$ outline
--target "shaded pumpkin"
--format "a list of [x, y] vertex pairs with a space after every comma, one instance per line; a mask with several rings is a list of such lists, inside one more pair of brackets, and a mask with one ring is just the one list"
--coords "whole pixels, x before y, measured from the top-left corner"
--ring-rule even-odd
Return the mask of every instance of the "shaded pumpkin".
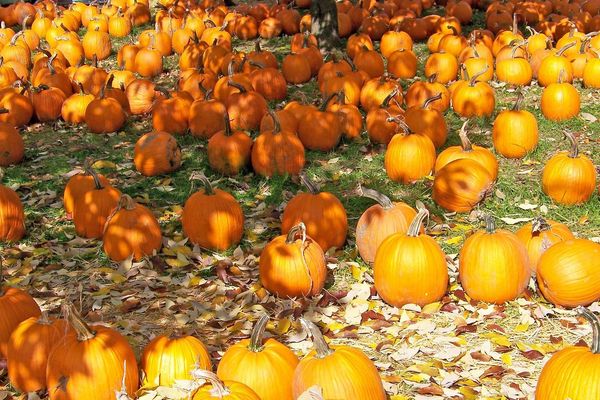
[[232, 130], [229, 115], [226, 110], [224, 115], [225, 125], [225, 129], [211, 136], [208, 142], [207, 150], [208, 160], [210, 167], [221, 174], [230, 176], [237, 175], [250, 162], [251, 149], [253, 142], [250, 136], [242, 130]]
[[406, 123], [415, 133], [424, 135], [430, 138], [436, 148], [441, 147], [446, 141], [448, 130], [446, 120], [440, 111], [431, 105], [442, 100], [442, 94], [439, 93], [425, 100], [421, 106], [415, 106], [408, 108], [404, 114], [404, 118]]
[[[90, 102], [87, 107], [85, 113], [85, 121], [90, 131], [98, 134], [115, 132], [122, 128], [125, 123], [126, 115], [121, 104], [116, 99], [105, 96], [105, 89], [104, 85], [100, 92], [99, 97]], [[111, 118], [106, 118], [108, 114]]]
[[217, 99], [211, 98], [212, 90], [211, 90], [206, 93], [206, 98], [195, 100], [192, 104], [189, 113], [189, 129], [191, 134], [196, 137], [208, 139], [218, 132], [225, 130], [225, 115], [227, 112], [227, 106]]
[[169, 93], [168, 91], [163, 91], [163, 96], [155, 101], [152, 110], [152, 124], [155, 131], [162, 131], [167, 132], [173, 135], [182, 135], [186, 133], [189, 127], [190, 111], [193, 101], [192, 97], [186, 92]]
[[[6, 167], [11, 165], [18, 164], [23, 160], [24, 154], [24, 142], [19, 132], [15, 127], [8, 123], [0, 122], [0, 167]], [[9, 111], [5, 109], [0, 109], [0, 113], [7, 112]]]
[[[25, 234], [25, 218], [23, 205], [17, 193], [9, 187], [5, 186], [0, 183], [0, 242], [12, 242], [19, 241]], [[4, 173], [0, 168], [0, 181], [1, 183]], [[2, 346], [0, 340], [0, 347]]]
[[154, 176], [168, 174], [178, 169], [181, 165], [181, 150], [175, 138], [170, 133], [158, 131], [159, 132], [150, 132], [145, 134], [138, 139], [134, 148], [134, 164], [138, 172], [145, 176]]
[[338, 115], [333, 112], [327, 111], [327, 104], [330, 98], [324, 100], [322, 106], [318, 109], [309, 109], [302, 117], [298, 118], [298, 136], [305, 148], [310, 150], [329, 151], [335, 148], [338, 144], [342, 135], [342, 126]]

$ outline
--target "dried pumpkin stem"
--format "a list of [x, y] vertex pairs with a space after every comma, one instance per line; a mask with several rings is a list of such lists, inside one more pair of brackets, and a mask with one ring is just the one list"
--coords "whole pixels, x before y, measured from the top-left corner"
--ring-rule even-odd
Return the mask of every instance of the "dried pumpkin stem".
[[432, 103], [438, 100], [440, 100], [442, 99], [442, 95], [441, 93], [437, 93], [436, 95], [430, 97], [425, 100], [422, 106], [422, 109], [427, 109], [431, 104]]
[[513, 13], [512, 29], [512, 33], [516, 35], [519, 34], [518, 30], [518, 26], [517, 13]]
[[382, 108], [388, 108], [392, 99], [399, 93], [399, 87], [395, 87], [384, 99], [381, 105]]
[[228, 85], [236, 88], [242, 93], [246, 93], [247, 91], [247, 89], [242, 85], [234, 81], [230, 78], [229, 77], [228, 84]]
[[232, 133], [232, 129], [231, 126], [229, 113], [228, 113], [226, 109], [224, 114], [225, 130], [225, 136], [229, 137]]
[[225, 385], [218, 377], [217, 375], [210, 371], [197, 369], [193, 371], [193, 377], [196, 379], [201, 379], [207, 381], [212, 385], [212, 389], [210, 392], [213, 397], [222, 398], [229, 395], [230, 393], [229, 389]]
[[318, 190], [315, 184], [308, 177], [305, 172], [302, 172], [299, 176], [301, 183], [308, 189], [311, 194], [317, 194]]
[[511, 110], [514, 111], [518, 111], [520, 108], [521, 104], [524, 99], [524, 96], [522, 91], [520, 89], [517, 93], [517, 98]]
[[4, 114], [9, 113], [9, 110], [3, 107], [4, 108], [0, 108], [0, 114]]
[[100, 190], [104, 189], [104, 186], [103, 186], [97, 173], [94, 169], [90, 168], [89, 171], [89, 173], [92, 177], [94, 181], [94, 185], [96, 190]]
[[412, 237], [418, 237], [420, 233], [421, 227], [426, 218], [429, 216], [429, 212], [425, 207], [420, 207], [418, 213], [413, 219], [409, 227], [407, 232], [407, 236]]
[[204, 186], [206, 196], [207, 195], [213, 195], [214, 193], [213, 187], [207, 177], [203, 176], [199, 176], [198, 178], [202, 183]]
[[273, 110], [269, 108], [267, 111], [269, 115], [272, 119], [274, 124], [273, 134], [279, 134], [281, 131], [281, 123], [279, 118], [276, 112]]
[[486, 228], [485, 227], [487, 233], [490, 234], [494, 233], [496, 230], [495, 220], [493, 216], [489, 214], [486, 214], [484, 218], [485, 222]]
[[329, 103], [333, 98], [338, 97], [338, 93], [336, 92], [335, 92], [331, 94], [325, 99], [324, 99], [322, 104], [320, 108], [321, 113], [322, 112], [326, 111], [327, 107]]
[[394, 207], [393, 203], [390, 198], [383, 194], [373, 189], [365, 188], [359, 183], [357, 189], [357, 193], [362, 197], [370, 198], [376, 201], [380, 206], [386, 210], [392, 209]]
[[38, 319], [37, 323], [43, 325], [50, 325], [51, 323], [51, 321], [49, 320], [47, 311], [43, 310], [42, 309], [40, 317]]
[[586, 53], [586, 48], [588, 45], [591, 38], [587, 37], [585, 37], [584, 40], [581, 41], [581, 45], [579, 51], [579, 53], [583, 55], [584, 54]]
[[461, 128], [459, 133], [459, 137], [461, 141], [461, 145], [463, 152], [471, 152], [472, 150], [472, 144], [469, 139], [467, 133], [467, 126], [470, 120], [466, 120], [463, 124]]
[[264, 333], [266, 329], [267, 324], [269, 320], [269, 316], [267, 314], [263, 314], [256, 322], [251, 333], [250, 342], [248, 349], [253, 352], [259, 352], [263, 350], [263, 346], [262, 342]]
[[550, 230], [551, 228], [550, 224], [542, 217], [541, 216], [537, 216], [532, 222], [532, 233], [539, 233], [541, 232]]
[[568, 43], [561, 48], [557, 51], [556, 56], [562, 56], [565, 51], [576, 45], [576, 42], [574, 41], [569, 43]]
[[96, 333], [87, 325], [73, 304], [69, 302], [64, 303], [62, 307], [65, 318], [75, 331], [77, 333], [77, 337], [79, 341], [84, 341], [89, 340], [95, 337]]
[[124, 209], [130, 211], [135, 209], [136, 207], [136, 203], [129, 195], [125, 194], [122, 194], [118, 206], [116, 210]]
[[401, 130], [406, 134], [408, 135], [410, 134], [414, 134], [413, 130], [412, 130], [404, 120], [399, 118], [394, 119], [394, 121], [395, 122], [396, 122]]
[[[4, 284], [5, 280], [4, 275], [4, 266], [3, 261], [4, 263], [4, 257], [0, 256], [0, 296], [1, 298], [4, 294]], [[0, 180], [1, 182], [3, 171], [0, 167]]]
[[300, 221], [300, 223], [292, 227], [289, 231], [286, 237], [286, 244], [291, 244], [295, 241], [296, 235], [301, 234], [303, 244], [306, 240], [306, 227], [304, 223]]
[[583, 317], [591, 323], [593, 336], [591, 349], [592, 353], [596, 354], [600, 354], [600, 319], [591, 311], [585, 307], [579, 305], [575, 310]]
[[485, 74], [489, 69], [489, 65], [486, 64], [485, 68], [483, 70], [479, 71], [472, 76], [470, 80], [469, 84], [472, 88], [477, 82], [477, 79], [481, 76]]
[[322, 359], [334, 353], [334, 351], [329, 347], [322, 334], [320, 330], [314, 323], [309, 321], [304, 318], [299, 318], [300, 322], [308, 331], [312, 337], [317, 358]]
[[532, 36], [537, 35], [538, 33], [535, 29], [528, 25], [524, 28], [529, 31], [531, 37]]
[[568, 131], [565, 131], [564, 134], [566, 137], [571, 143], [571, 150], [569, 156], [569, 157], [573, 158], [577, 158], [579, 154], [578, 144], [574, 134]]

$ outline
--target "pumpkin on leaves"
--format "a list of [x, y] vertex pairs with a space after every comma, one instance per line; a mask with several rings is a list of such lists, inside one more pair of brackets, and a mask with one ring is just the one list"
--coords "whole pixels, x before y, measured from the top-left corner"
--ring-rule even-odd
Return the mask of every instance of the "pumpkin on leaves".
[[280, 297], [309, 297], [319, 294], [324, 287], [327, 270], [323, 250], [306, 232], [306, 227], [302, 221], [299, 224], [291, 228], [286, 235], [280, 235], [267, 244], [261, 253], [259, 267], [260, 281], [264, 288]]
[[255, 324], [249, 339], [242, 340], [229, 347], [221, 359], [217, 370], [217, 374], [221, 380], [239, 382], [248, 386], [263, 400], [293, 400], [292, 391], [292, 379], [295, 369], [299, 362], [297, 356], [286, 346], [273, 338], [263, 339], [264, 333], [269, 319], [268, 315], [262, 315]]
[[551, 197], [554, 201], [560, 204], [571, 205], [584, 203], [589, 200], [595, 190], [596, 182], [596, 170], [594, 165], [587, 155], [579, 153], [577, 141], [574, 135], [568, 131], [564, 133], [570, 141], [572, 146], [570, 151], [563, 151], [556, 154], [549, 160], [544, 167], [542, 175], [542, 186], [544, 193]]
[[183, 209], [182, 218], [183, 231], [193, 244], [213, 250], [225, 250], [238, 243], [241, 239], [243, 234], [244, 216], [240, 205], [232, 195], [220, 189], [214, 189], [206, 177], [199, 177], [205, 188], [198, 191], [188, 198]]
[[170, 133], [158, 131], [159, 132], [149, 132], [140, 137], [136, 143], [134, 150], [134, 164], [137, 170], [144, 176], [154, 176], [167, 174], [173, 172], [179, 168], [181, 164], [181, 150], [175, 138]]
[[324, 252], [332, 247], [341, 248], [345, 242], [348, 228], [348, 222], [346, 210], [338, 198], [330, 192], [319, 192], [317, 188], [314, 184], [305, 174], [300, 174], [301, 183], [308, 189], [309, 193], [302, 193], [298, 194], [287, 203], [282, 216], [282, 233], [286, 234], [295, 226], [301, 222], [305, 224], [307, 235], [320, 245]]
[[221, 381], [217, 375], [209, 371], [200, 369], [196, 369], [192, 371], [192, 377], [195, 379], [201, 379], [206, 383], [191, 394], [191, 400], [209, 400], [213, 399], [222, 400], [261, 400], [261, 398], [250, 388], [242, 383], [231, 381]]
[[142, 383], [143, 387], [172, 386], [178, 380], [190, 380], [190, 373], [194, 368], [211, 369], [212, 365], [208, 351], [203, 343], [195, 337], [182, 334], [175, 334], [170, 336], [160, 335], [151, 340], [146, 346], [141, 357], [141, 369], [143, 372], [143, 379]]
[[515, 233], [527, 249], [532, 273], [536, 271], [538, 262], [542, 254], [557, 243], [567, 240], [574, 239], [573, 233], [566, 225], [552, 220], [547, 220], [541, 217], [536, 217], [533, 221], [526, 224]]
[[118, 205], [114, 212], [108, 218], [104, 229], [103, 242], [103, 248], [108, 257], [114, 261], [122, 261], [132, 257], [137, 261], [141, 260], [144, 256], [152, 255], [153, 251], [158, 251], [162, 246], [162, 237], [159, 224], [154, 215], [149, 209], [142, 205], [136, 203], [129, 195], [122, 195]]
[[293, 382], [293, 398], [295, 399], [310, 388], [317, 385], [323, 389], [323, 399], [361, 399], [384, 400], [386, 396], [380, 376], [374, 364], [362, 351], [347, 345], [329, 346], [317, 326], [305, 319], [301, 319], [302, 323], [312, 336], [315, 349], [305, 356], [298, 365], [294, 373]]
[[522, 294], [528, 285], [531, 274], [530, 263], [526, 248], [515, 234], [506, 230], [496, 229], [493, 217], [486, 216], [486, 230], [479, 230], [465, 241], [459, 255], [459, 279], [466, 293], [472, 298], [476, 300], [499, 304], [514, 299]]
[[[583, 400], [596, 398], [600, 397], [600, 387], [594, 384], [596, 377], [596, 365], [600, 352], [600, 320], [593, 312], [583, 307], [579, 307], [575, 310], [591, 323], [593, 335], [591, 347], [570, 346], [563, 349], [554, 354], [544, 366], [538, 381], [535, 394], [537, 399], [552, 400], [568, 399], [577, 400]], [[575, 381], [572, 376], [578, 376]]]
[[231, 176], [236, 175], [249, 163], [253, 142], [250, 136], [241, 130], [232, 130], [229, 115], [226, 110], [224, 117], [225, 123], [225, 129], [217, 133], [210, 137], [207, 148], [209, 167], [222, 174]]
[[85, 398], [91, 400], [103, 400], [111, 398], [122, 389], [131, 396], [136, 392], [139, 382], [137, 362], [133, 351], [126, 339], [119, 333], [113, 329], [102, 325], [89, 325], [85, 323], [73, 305], [66, 305], [63, 307], [66, 318], [73, 330], [63, 336], [49, 356], [46, 372], [47, 386], [49, 390], [49, 399], [53, 400]]

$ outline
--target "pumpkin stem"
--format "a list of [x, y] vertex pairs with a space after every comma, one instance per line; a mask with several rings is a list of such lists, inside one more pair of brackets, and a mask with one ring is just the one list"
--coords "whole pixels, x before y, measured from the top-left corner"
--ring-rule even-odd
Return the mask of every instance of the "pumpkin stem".
[[436, 95], [430, 97], [425, 100], [422, 106], [422, 109], [428, 109], [428, 108], [432, 102], [433, 103], [434, 101], [441, 100], [442, 98], [442, 94], [438, 92]]
[[513, 13], [512, 29], [512, 33], [515, 35], [518, 35], [519, 33], [518, 28], [517, 13]]
[[338, 91], [337, 94], [338, 101], [340, 105], [345, 105], [346, 103], [346, 98], [344, 89], [342, 89]]
[[524, 99], [524, 96], [522, 91], [520, 89], [517, 93], [517, 98], [511, 110], [514, 111], [518, 111], [520, 108], [521, 104]]
[[279, 134], [281, 131], [281, 125], [280, 120], [278, 116], [275, 111], [269, 108], [267, 111], [271, 118], [272, 118], [274, 125], [273, 134]]
[[118, 205], [116, 209], [115, 210], [117, 211], [123, 209], [130, 211], [135, 209], [136, 207], [136, 203], [130, 196], [126, 194], [122, 194]]
[[409, 227], [407, 232], [407, 236], [412, 237], [418, 237], [420, 233], [421, 227], [424, 221], [429, 215], [429, 212], [422, 203], [417, 205], [418, 211], [417, 215], [413, 219]]
[[237, 88], [240, 92], [241, 93], [246, 93], [247, 91], [247, 90], [243, 85], [233, 81], [230, 76], [228, 81], [228, 85]]
[[414, 132], [403, 119], [397, 117], [392, 120], [397, 123], [399, 128], [405, 133], [403, 134], [414, 134]]
[[228, 137], [232, 135], [232, 130], [230, 122], [230, 118], [229, 114], [227, 110], [225, 110], [224, 114], [225, 128], [225, 132], [224, 130], [225, 136], [227, 136]]
[[399, 93], [399, 88], [397, 85], [384, 99], [381, 105], [381, 108], [388, 108], [392, 99]]
[[205, 190], [205, 194], [208, 195], [213, 195], [214, 193], [213, 187], [212, 186], [210, 182], [206, 176], [201, 175], [196, 178], [199, 179], [203, 185]]
[[304, 244], [306, 240], [306, 227], [304, 223], [300, 221], [300, 223], [292, 227], [289, 231], [286, 237], [286, 244], [292, 244], [295, 240], [297, 234], [301, 234], [302, 238], [302, 243]]
[[85, 322], [73, 304], [69, 302], [63, 304], [62, 308], [65, 318], [75, 331], [77, 333], [77, 337], [79, 341], [86, 341], [94, 338], [96, 334]]
[[485, 226], [486, 232], [489, 234], [493, 234], [496, 230], [496, 228], [495, 221], [493, 216], [489, 214], [487, 214], [484, 216]]
[[49, 320], [47, 311], [43, 310], [42, 309], [41, 314], [37, 322], [39, 324], [46, 325], [50, 325], [51, 323], [51, 321]]
[[461, 141], [461, 145], [463, 152], [471, 152], [472, 150], [472, 144], [468, 138], [467, 132], [466, 128], [470, 120], [466, 120], [463, 124], [461, 128], [459, 133], [459, 137]]
[[541, 216], [537, 216], [532, 222], [532, 234], [535, 234], [550, 230], [551, 228], [550, 224], [542, 217]]
[[335, 352], [329, 347], [322, 334], [320, 330], [314, 323], [309, 321], [302, 317], [299, 319], [304, 328], [308, 330], [313, 339], [313, 343], [316, 351], [316, 358], [323, 359]]
[[592, 327], [593, 336], [591, 349], [592, 353], [596, 354], [600, 354], [600, 319], [591, 311], [585, 307], [579, 305], [575, 310], [583, 317], [591, 323]]
[[333, 98], [338, 97], [338, 93], [336, 92], [335, 92], [331, 94], [325, 99], [324, 99], [320, 109], [321, 112], [325, 112], [329, 103]]
[[562, 56], [565, 51], [576, 45], [576, 43], [577, 42], [573, 41], [569, 43], [568, 43], [561, 48], [557, 51], [556, 56]]
[[192, 372], [192, 377], [196, 380], [203, 380], [207, 381], [212, 385], [212, 389], [210, 392], [211, 396], [221, 399], [225, 397], [230, 395], [230, 391], [220, 379], [219, 379], [217, 375], [210, 371], [199, 369], [194, 369]]
[[0, 114], [4, 114], [9, 113], [9, 110], [3, 107], [4, 108], [0, 108]]
[[537, 35], [538, 33], [535, 29], [528, 25], [527, 24], [526, 28], [529, 32], [531, 37], [532, 36]]
[[489, 70], [489, 65], [486, 64], [485, 68], [482, 70], [474, 74], [471, 78], [469, 84], [472, 88], [476, 83], [478, 78], [484, 74]]
[[96, 190], [100, 190], [104, 189], [97, 173], [94, 169], [90, 168], [89, 171], [89, 173], [92, 177], [94, 181], [95, 188]]
[[53, 62], [56, 58], [58, 54], [59, 53], [54, 53], [48, 58], [47, 65], [49, 71], [51, 75], [55, 75], [56, 73], [56, 71], [52, 64]]
[[260, 43], [260, 39], [257, 39], [255, 43], [255, 52], [257, 53], [261, 53], [262, 51]]
[[[4, 275], [4, 264], [3, 266], [4, 257], [1, 257], [0, 255], [0, 296], [1, 298], [4, 294], [4, 280], [5, 282]], [[0, 168], [0, 175], [3, 175], [3, 169]], [[2, 176], [0, 176], [0, 181], [2, 180]]]
[[565, 131], [564, 134], [571, 143], [572, 147], [571, 146], [571, 151], [569, 155], [570, 158], [577, 158], [579, 154], [578, 144], [574, 134], [568, 131]]
[[373, 189], [365, 188], [359, 183], [356, 191], [359, 196], [369, 198], [374, 200], [385, 210], [389, 210], [394, 207], [393, 203], [390, 198], [383, 194]]
[[579, 51], [580, 54], [585, 54], [586, 50], [586, 48], [588, 45], [591, 38], [590, 38], [586, 36], [581, 42], [581, 45]]
[[437, 79], [437, 73], [434, 73], [432, 74], [428, 77], [427, 78], [428, 82], [431, 83], [435, 83]]
[[301, 182], [309, 191], [313, 195], [319, 193], [318, 189], [314, 183], [309, 178], [304, 171], [299, 176]]
[[263, 346], [262, 342], [264, 333], [269, 320], [269, 316], [267, 314], [263, 314], [256, 322], [251, 333], [250, 342], [248, 349], [253, 352], [260, 352], [263, 350]]

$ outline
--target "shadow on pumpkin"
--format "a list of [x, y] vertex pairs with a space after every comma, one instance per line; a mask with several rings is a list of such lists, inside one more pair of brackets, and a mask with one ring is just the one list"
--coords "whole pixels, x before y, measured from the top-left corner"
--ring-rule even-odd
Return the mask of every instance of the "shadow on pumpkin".
[[[111, 260], [119, 262], [124, 260], [133, 255], [133, 260], [138, 261], [145, 256], [153, 254], [154, 250], [159, 251], [162, 245], [162, 237], [159, 226], [153, 216], [145, 213], [127, 211], [121, 210], [107, 223], [103, 238], [104, 242], [103, 246], [105, 251]], [[128, 215], [123, 215], [124, 211]]]

